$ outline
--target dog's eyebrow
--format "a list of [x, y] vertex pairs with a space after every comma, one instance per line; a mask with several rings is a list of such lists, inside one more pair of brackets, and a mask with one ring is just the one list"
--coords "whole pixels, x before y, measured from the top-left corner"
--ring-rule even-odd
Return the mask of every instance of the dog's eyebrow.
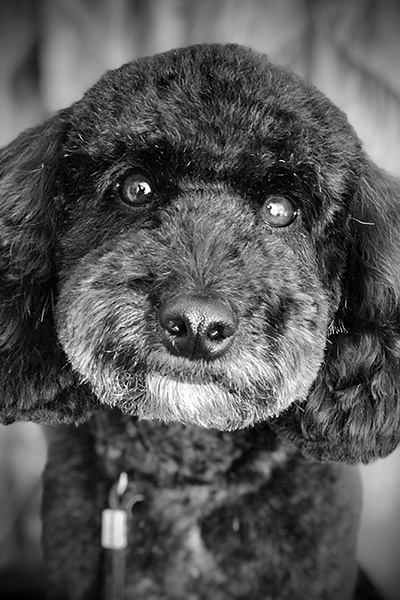
[[266, 169], [264, 177], [265, 184], [274, 191], [285, 190], [297, 190], [309, 193], [314, 192], [320, 188], [318, 174], [313, 165], [308, 162], [304, 162], [290, 163], [282, 160], [278, 160]]

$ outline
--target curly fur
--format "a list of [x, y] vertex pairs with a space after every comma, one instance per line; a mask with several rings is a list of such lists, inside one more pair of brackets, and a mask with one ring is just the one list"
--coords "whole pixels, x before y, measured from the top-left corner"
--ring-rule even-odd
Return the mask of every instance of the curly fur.
[[[75, 296], [85, 291], [85, 270], [110, 271], [127, 244], [132, 261], [142, 261], [114, 275], [118, 279], [147, 280], [173, 287], [178, 265], [184, 240], [168, 241], [177, 226], [191, 227], [194, 235], [204, 236], [203, 268], [212, 271], [210, 257], [216, 243], [222, 269], [200, 274], [205, 286], [225, 296], [244, 315], [251, 310], [256, 296], [261, 304], [293, 297], [283, 279], [304, 274], [308, 294], [322, 298], [319, 333], [306, 332], [308, 315], [293, 317], [284, 334], [296, 338], [293, 344], [288, 339], [282, 356], [270, 350], [267, 336], [257, 341], [261, 348], [254, 352], [249, 344], [250, 328], [258, 329], [257, 316], [246, 317], [240, 350], [244, 355], [225, 361], [220, 370], [234, 388], [251, 390], [241, 425], [278, 414], [291, 403], [293, 407], [278, 420], [280, 432], [319, 457], [360, 461], [388, 454], [399, 440], [398, 347], [399, 261], [398, 184], [380, 171], [363, 155], [358, 141], [342, 114], [321, 94], [283, 69], [272, 67], [263, 56], [211, 47], [164, 55], [132, 63], [106, 75], [81, 101], [42, 126], [24, 133], [1, 153], [1, 321], [2, 417], [5, 422], [23, 418], [53, 422], [83, 419], [94, 401], [86, 385], [87, 380], [114, 404], [119, 404], [119, 393], [111, 398], [101, 369], [113, 366], [100, 364], [94, 381], [81, 365], [96, 348], [60, 349], [54, 324], [54, 310], [60, 294], [62, 304], [73, 302], [66, 272], [82, 268], [82, 281], [75, 288]], [[160, 199], [156, 214], [145, 219], [163, 219], [162, 229], [154, 234], [153, 261], [140, 244], [144, 219], [121, 209], [111, 192], [116, 175], [136, 161], [158, 176]], [[286, 232], [267, 235], [256, 209], [270, 193], [277, 192], [291, 195], [301, 204], [302, 223], [286, 236]], [[228, 231], [219, 242], [196, 215], [212, 195], [216, 224]], [[259, 281], [260, 293], [249, 296], [239, 288], [243, 278]], [[126, 328], [133, 322], [132, 299], [120, 298]], [[128, 384], [124, 373], [120, 385], [129, 391], [123, 405], [135, 404], [128, 386], [138, 387], [136, 377]], [[178, 280], [175, 284], [197, 288], [197, 282]], [[187, 180], [196, 182], [196, 194], [185, 188]], [[180, 207], [188, 196], [192, 204], [180, 215]], [[68, 325], [59, 324], [59, 336], [64, 340]], [[267, 392], [268, 404], [265, 410], [265, 391], [283, 385], [280, 391]], [[79, 306], [92, 318], [93, 306]], [[270, 264], [260, 281], [264, 259]], [[100, 299], [102, 292], [98, 287], [90, 291]], [[235, 265], [229, 254], [241, 253]], [[227, 219], [218, 211], [226, 203]], [[125, 102], [117, 97], [123, 84]], [[212, 379], [213, 371], [199, 374]], [[136, 343], [134, 330], [128, 343]], [[137, 294], [146, 297], [139, 284]], [[136, 360], [129, 347], [129, 360]], [[306, 296], [298, 301], [306, 306]], [[240, 415], [233, 426], [240, 426]]]
[[[268, 428], [270, 438], [286, 439], [312, 457], [328, 461], [365, 462], [393, 451], [400, 439], [399, 364], [399, 185], [370, 162], [344, 115], [317, 90], [288, 71], [271, 65], [266, 57], [235, 46], [196, 46], [133, 62], [106, 74], [81, 100], [40, 127], [25, 132], [0, 153], [0, 353], [1, 419], [5, 424], [21, 418], [50, 423], [79, 423], [91, 419], [81, 430], [82, 443], [69, 427], [67, 437], [81, 458], [87, 445], [96, 444], [96, 424], [104, 406], [117, 408], [122, 429], [147, 419], [152, 448], [161, 426], [165, 435], [192, 436], [199, 426], [223, 434], [225, 452], [231, 435], [239, 447], [253, 427]], [[214, 304], [233, 315], [235, 333], [226, 350], [213, 360], [176, 355], [168, 345], [160, 318], [163, 310], [189, 299]], [[121, 180], [134, 169], [150, 179], [155, 191], [148, 205], [133, 208], [120, 199]], [[267, 200], [276, 195], [292, 201], [298, 217], [285, 227], [272, 228], [266, 217]], [[55, 441], [48, 469], [49, 488], [54, 488], [62, 454]], [[266, 463], [275, 464], [276, 451], [291, 457], [290, 445], [268, 449]], [[49, 491], [48, 513], [60, 519], [58, 505]], [[313, 468], [336, 480], [337, 472], [330, 464]], [[309, 495], [317, 523], [326, 522], [326, 514], [315, 507]], [[332, 584], [329, 599], [338, 585], [344, 599], [342, 566], [338, 583]], [[104, 499], [108, 481], [97, 489], [99, 506]], [[253, 549], [259, 570], [264, 562], [256, 543]], [[302, 477], [293, 477], [293, 502]], [[298, 598], [293, 586], [279, 597]], [[200, 510], [194, 499], [187, 502], [194, 514]], [[206, 593], [217, 597], [216, 579]], [[268, 468], [259, 493], [272, 478]], [[170, 597], [188, 597], [187, 587]], [[78, 497], [80, 488], [64, 475]], [[315, 568], [320, 583], [324, 566]], [[189, 528], [192, 542], [200, 532]], [[259, 518], [267, 525], [272, 515]], [[132, 472], [129, 462], [120, 468]], [[230, 465], [223, 476], [232, 477]]]
[[130, 518], [126, 585], [124, 598], [185, 600], [189, 598], [226, 600], [248, 598], [282, 600], [326, 599], [344, 600], [352, 597], [356, 576], [355, 546], [359, 512], [358, 483], [349, 467], [339, 464], [312, 462], [298, 455], [294, 448], [281, 443], [268, 427], [262, 426], [227, 432], [181, 425], [134, 421], [131, 417], [107, 410], [79, 428], [69, 426], [52, 436], [46, 473], [43, 505], [45, 550], [50, 598], [81, 600], [108, 597], [104, 592], [110, 584], [109, 556], [100, 550], [100, 511], [107, 505], [110, 486], [123, 470], [130, 475], [126, 501], [139, 494], [143, 498], [133, 508]]

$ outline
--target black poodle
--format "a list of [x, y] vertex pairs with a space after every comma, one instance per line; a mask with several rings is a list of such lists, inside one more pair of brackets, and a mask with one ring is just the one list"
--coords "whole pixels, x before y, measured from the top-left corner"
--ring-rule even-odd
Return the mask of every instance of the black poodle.
[[345, 116], [320, 93], [287, 70], [271, 65], [265, 56], [236, 46], [194, 46], [134, 62], [106, 74], [81, 100], [40, 127], [27, 131], [1, 152], [0, 264], [1, 284], [0, 328], [1, 412], [3, 423], [24, 419], [63, 425], [52, 430], [44, 487], [44, 542], [51, 599], [219, 600], [226, 599], [327, 600], [352, 598], [356, 574], [355, 549], [359, 507], [358, 480], [352, 467], [329, 461], [363, 462], [392, 452], [400, 440], [400, 347], [399, 320], [400, 262], [399, 187], [368, 160]]

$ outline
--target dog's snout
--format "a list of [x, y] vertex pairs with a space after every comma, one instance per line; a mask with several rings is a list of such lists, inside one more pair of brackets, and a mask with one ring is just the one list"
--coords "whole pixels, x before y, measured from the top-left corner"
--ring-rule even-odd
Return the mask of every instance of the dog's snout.
[[212, 360], [219, 357], [229, 348], [237, 330], [237, 319], [232, 309], [224, 303], [214, 299], [207, 299], [190, 296], [185, 296], [164, 305], [160, 310], [159, 319], [163, 332], [163, 341], [168, 350], [173, 354], [191, 359], [199, 359]]

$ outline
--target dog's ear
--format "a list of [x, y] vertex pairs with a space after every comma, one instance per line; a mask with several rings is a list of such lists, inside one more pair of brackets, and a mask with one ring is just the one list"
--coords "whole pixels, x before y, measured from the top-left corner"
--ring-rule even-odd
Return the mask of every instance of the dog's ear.
[[57, 194], [56, 186], [58, 165], [62, 149], [62, 143], [68, 123], [68, 111], [63, 111], [43, 125], [25, 132], [0, 152], [0, 421], [7, 424], [15, 419], [54, 422], [83, 419], [88, 406], [84, 391], [79, 387], [73, 399], [68, 391], [75, 385], [73, 376], [56, 341], [52, 310], [52, 301], [56, 276], [54, 266], [54, 243], [56, 232], [56, 220], [54, 200]]
[[363, 158], [359, 189], [355, 197], [350, 223], [349, 251], [347, 269], [343, 282], [343, 298], [328, 338], [325, 359], [307, 401], [300, 405], [294, 405], [283, 415], [276, 420], [275, 425], [278, 430], [306, 452], [319, 459], [352, 462], [365, 462], [385, 456], [395, 449], [400, 440], [400, 187], [398, 182], [384, 173], [368, 160]]

